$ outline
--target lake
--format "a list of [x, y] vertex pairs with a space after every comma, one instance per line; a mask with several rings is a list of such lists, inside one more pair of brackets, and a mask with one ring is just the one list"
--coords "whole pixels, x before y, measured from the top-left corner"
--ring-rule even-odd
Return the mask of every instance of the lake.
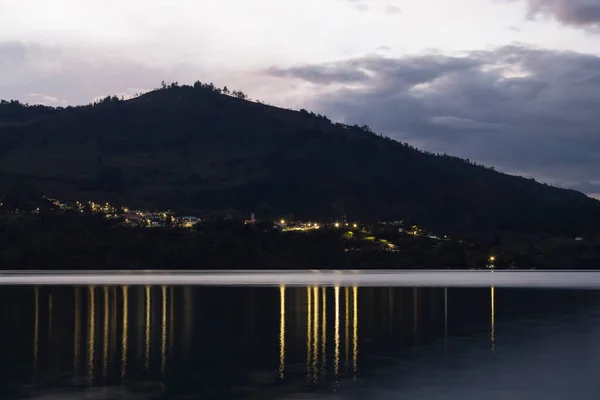
[[54, 285], [0, 285], [0, 334], [2, 354], [0, 365], [0, 398], [79, 399], [132, 398], [331, 399], [566, 399], [596, 399], [600, 394], [600, 381], [596, 376], [600, 366], [600, 290], [492, 287], [409, 287], [312, 285], [304, 286], [269, 286], [109, 285]]

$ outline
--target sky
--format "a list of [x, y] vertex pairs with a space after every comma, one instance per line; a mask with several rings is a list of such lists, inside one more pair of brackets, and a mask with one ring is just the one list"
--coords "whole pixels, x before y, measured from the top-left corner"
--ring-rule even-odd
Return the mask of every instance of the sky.
[[600, 197], [600, 0], [148, 0], [0, 0], [0, 98], [51, 105], [86, 104], [106, 95], [128, 96], [157, 88], [162, 80], [190, 84], [197, 80], [244, 91], [249, 97], [282, 107], [309, 109], [340, 122], [370, 126], [373, 130], [425, 150], [455, 155], [517, 174]]

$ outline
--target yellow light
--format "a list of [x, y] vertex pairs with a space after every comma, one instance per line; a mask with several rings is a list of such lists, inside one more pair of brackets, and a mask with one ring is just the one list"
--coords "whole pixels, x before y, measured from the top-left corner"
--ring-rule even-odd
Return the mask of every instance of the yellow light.
[[341, 225], [340, 224], [336, 222], [335, 225], [336, 229], [337, 228]]
[[353, 224], [353, 228], [357, 228], [357, 224]]
[[281, 219], [283, 220], [280, 220], [280, 224], [283, 224], [281, 225], [285, 224], [285, 220]]
[[353, 286], [353, 360], [354, 374], [356, 375], [357, 370], [358, 350], [358, 293], [357, 286]]
[[149, 371], [150, 352], [151, 342], [150, 344], [151, 338], [150, 332], [151, 314], [151, 287], [146, 285], [145, 290], [146, 309], [145, 318], [146, 316], [145, 325], [145, 369]]
[[312, 318], [312, 291], [311, 287], [307, 287], [307, 313], [306, 311], [307, 317], [307, 347], [306, 362], [307, 378], [310, 378], [311, 367], [312, 363]]
[[340, 289], [339, 285], [334, 287], [335, 313], [335, 333], [334, 337], [335, 339], [334, 373], [337, 378], [339, 369], [339, 357], [340, 353], [339, 349], [340, 339], [339, 331], [340, 319]]
[[493, 262], [494, 260], [495, 262], [495, 257], [494, 256], [490, 256], [489, 260]]
[[495, 350], [495, 291], [494, 287], [491, 287], [491, 333], [492, 351], [493, 353]]
[[280, 364], [279, 368], [280, 378], [282, 379], [284, 378], [285, 358], [285, 288], [282, 284], [280, 287]]

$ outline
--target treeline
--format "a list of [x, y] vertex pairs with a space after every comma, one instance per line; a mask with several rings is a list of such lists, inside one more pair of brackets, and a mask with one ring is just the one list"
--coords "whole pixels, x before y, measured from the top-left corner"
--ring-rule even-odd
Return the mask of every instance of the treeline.
[[[21, 214], [0, 214], [0, 268], [6, 269], [272, 269], [484, 269], [490, 264], [490, 256], [494, 256], [493, 264], [496, 269], [514, 268], [519, 269], [596, 269], [600, 259], [600, 241], [596, 240], [577, 242], [552, 239], [543, 242], [521, 238], [521, 247], [516, 243], [502, 242], [497, 239], [486, 243], [464, 243], [457, 241], [443, 241], [400, 233], [395, 229], [373, 226], [371, 231], [334, 229], [323, 229], [306, 232], [282, 232], [270, 221], [245, 226], [241, 220], [218, 217], [204, 221], [191, 228], [134, 228], [120, 225], [120, 221], [89, 212], [82, 213], [74, 211], [57, 212], [49, 207], [43, 207], [36, 213], [25, 213], [25, 205]], [[385, 250], [393, 243], [394, 251]]]

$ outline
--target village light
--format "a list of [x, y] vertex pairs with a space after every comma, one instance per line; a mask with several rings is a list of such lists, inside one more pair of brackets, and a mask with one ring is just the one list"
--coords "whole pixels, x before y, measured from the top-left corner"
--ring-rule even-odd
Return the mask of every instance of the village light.
[[353, 224], [353, 228], [357, 228], [357, 224], [355, 224], [357, 223]]
[[337, 229], [340, 225], [337, 221], [334, 226], [335, 226]]
[[490, 256], [489, 259], [491, 262], [495, 261], [495, 256]]
[[285, 224], [285, 220], [283, 219], [281, 219], [280, 222], [280, 224], [283, 224], [281, 225]]

